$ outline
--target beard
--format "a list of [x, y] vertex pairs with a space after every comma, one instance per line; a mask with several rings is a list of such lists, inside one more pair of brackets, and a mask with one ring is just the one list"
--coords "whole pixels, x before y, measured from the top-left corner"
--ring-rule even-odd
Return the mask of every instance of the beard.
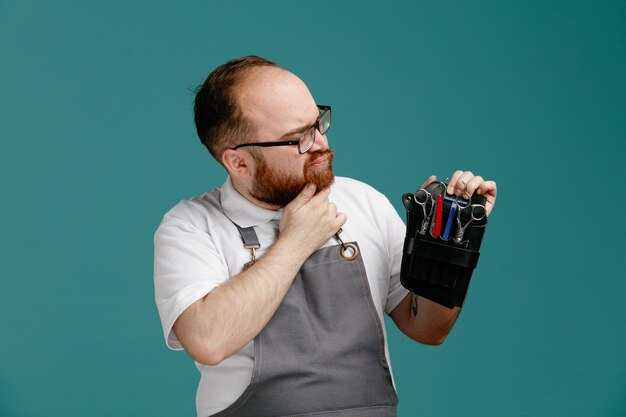
[[[320, 191], [330, 187], [334, 180], [334, 175], [332, 171], [332, 164], [334, 153], [329, 149], [322, 151], [317, 151], [309, 154], [303, 168], [303, 173], [299, 176], [289, 175], [278, 171], [270, 167], [262, 154], [253, 154], [257, 166], [250, 195], [259, 201], [280, 207], [284, 207], [292, 201], [303, 189], [308, 183], [312, 183], [316, 185], [316, 191]], [[317, 169], [311, 169], [310, 165], [314, 163], [320, 158], [328, 158], [327, 166]]]

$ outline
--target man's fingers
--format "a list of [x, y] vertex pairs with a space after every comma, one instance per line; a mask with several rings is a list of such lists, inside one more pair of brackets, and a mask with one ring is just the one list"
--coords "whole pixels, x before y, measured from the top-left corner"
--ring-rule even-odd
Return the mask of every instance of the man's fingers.
[[463, 171], [457, 170], [452, 175], [448, 184], [447, 193], [450, 194], [456, 194], [455, 192], [455, 188], [459, 188], [457, 186], [457, 182], [463, 173]]
[[328, 203], [328, 207], [327, 209], [330, 215], [334, 217], [336, 217], [338, 213], [337, 210], [336, 204], [331, 202]]
[[312, 199], [315, 195], [316, 187], [314, 183], [308, 183], [303, 189], [289, 204], [293, 209], [297, 209], [305, 204]]
[[495, 182], [493, 181], [484, 181], [478, 188], [477, 192], [482, 195], [491, 196], [496, 197], [497, 193], [497, 186]]
[[340, 228], [346, 223], [347, 219], [347, 215], [343, 213], [339, 212], [338, 212], [336, 216], [337, 228], [338, 229]]
[[466, 190], [469, 192], [469, 189], [466, 188], [469, 184], [472, 179], [473, 179], [474, 175], [471, 171], [464, 171], [458, 179], [455, 185], [455, 194], [460, 193]]
[[471, 178], [467, 184], [466, 183], [467, 189], [467, 191], [470, 196], [474, 194], [474, 193], [484, 181], [484, 179], [480, 176], [476, 176], [472, 178]]
[[318, 191], [310, 200], [316, 202], [328, 201], [330, 193], [331, 192], [330, 187], [326, 188], [326, 189]]
[[487, 200], [485, 205], [487, 217], [490, 214], [496, 201], [497, 187], [495, 181], [486, 181], [480, 176], [476, 176], [470, 171], [464, 171], [456, 170], [453, 174], [448, 185], [447, 192], [449, 194], [458, 194], [466, 191], [470, 196], [475, 193], [484, 196]]

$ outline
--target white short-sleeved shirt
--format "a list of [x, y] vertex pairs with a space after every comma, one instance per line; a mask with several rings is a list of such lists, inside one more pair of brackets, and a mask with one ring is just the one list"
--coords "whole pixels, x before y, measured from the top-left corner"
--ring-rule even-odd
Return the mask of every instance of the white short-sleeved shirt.
[[[256, 256], [261, 256], [276, 239], [282, 210], [274, 211], [256, 206], [237, 192], [228, 177], [224, 185], [202, 195], [179, 203], [165, 215], [155, 235], [154, 279], [156, 300], [167, 346], [175, 351], [184, 349], [172, 330], [174, 322], [185, 309], [231, 277], [241, 272], [244, 264], [251, 260], [250, 251], [244, 248], [241, 238], [232, 221], [243, 227], [254, 227], [261, 245]], [[348, 218], [341, 235], [343, 241], [358, 241], [375, 306], [384, 329], [383, 312], [390, 313], [409, 292], [400, 285], [400, 268], [405, 230], [404, 224], [386, 197], [368, 185], [350, 178], [336, 177], [329, 198]], [[241, 350], [214, 367], [195, 362], [201, 374], [196, 401], [198, 416], [208, 416], [226, 408], [240, 396], [250, 382], [253, 366], [253, 341]], [[387, 336], [385, 331], [385, 352], [389, 363]], [[333, 237], [324, 246], [337, 245]]]

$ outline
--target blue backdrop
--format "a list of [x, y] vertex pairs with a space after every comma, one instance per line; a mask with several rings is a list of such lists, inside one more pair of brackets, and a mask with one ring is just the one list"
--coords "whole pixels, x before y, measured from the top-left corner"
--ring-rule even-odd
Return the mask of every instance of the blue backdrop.
[[437, 348], [416, 345], [390, 326], [390, 347], [400, 401], [400, 416], [626, 416], [625, 272], [620, 260], [624, 247], [624, 163], [626, 131], [626, 4], [622, 1], [347, 1], [324, 3], [290, 1], [172, 2], [5, 1], [0, 2], [0, 173], [1, 189], [0, 416], [32, 417], [192, 416], [198, 375], [188, 355], [166, 350], [153, 298], [151, 238], [163, 214], [178, 201], [220, 185], [226, 175], [198, 142], [192, 121], [193, 90], [214, 67], [231, 58], [249, 54], [263, 55], [301, 76], [319, 102], [333, 105], [334, 122], [329, 138], [336, 154], [335, 172], [368, 182], [388, 196], [402, 216], [401, 195], [418, 187], [432, 172], [444, 178], [456, 169], [468, 169], [498, 182], [499, 193], [464, 311], [446, 343]]

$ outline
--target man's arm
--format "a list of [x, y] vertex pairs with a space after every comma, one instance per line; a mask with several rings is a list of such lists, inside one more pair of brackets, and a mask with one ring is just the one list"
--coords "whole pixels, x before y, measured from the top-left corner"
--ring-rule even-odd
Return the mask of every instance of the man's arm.
[[265, 326], [279, 307], [301, 266], [312, 253], [318, 249], [337, 232], [347, 219], [345, 215], [337, 212], [336, 206], [328, 201], [329, 189], [322, 191], [315, 196], [315, 186], [307, 186], [293, 202], [286, 206], [281, 220], [279, 238], [258, 261], [249, 268], [218, 287], [186, 309], [175, 322], [173, 329], [180, 342], [194, 360], [209, 365], [216, 365], [238, 351], [253, 339]]
[[446, 338], [453, 326], [462, 308], [457, 307], [450, 309], [447, 308], [420, 296], [417, 297], [417, 315], [414, 317], [411, 306], [413, 296], [410, 292], [390, 314], [390, 316], [399, 329], [409, 337], [414, 340], [421, 343], [431, 345], [440, 345]]

